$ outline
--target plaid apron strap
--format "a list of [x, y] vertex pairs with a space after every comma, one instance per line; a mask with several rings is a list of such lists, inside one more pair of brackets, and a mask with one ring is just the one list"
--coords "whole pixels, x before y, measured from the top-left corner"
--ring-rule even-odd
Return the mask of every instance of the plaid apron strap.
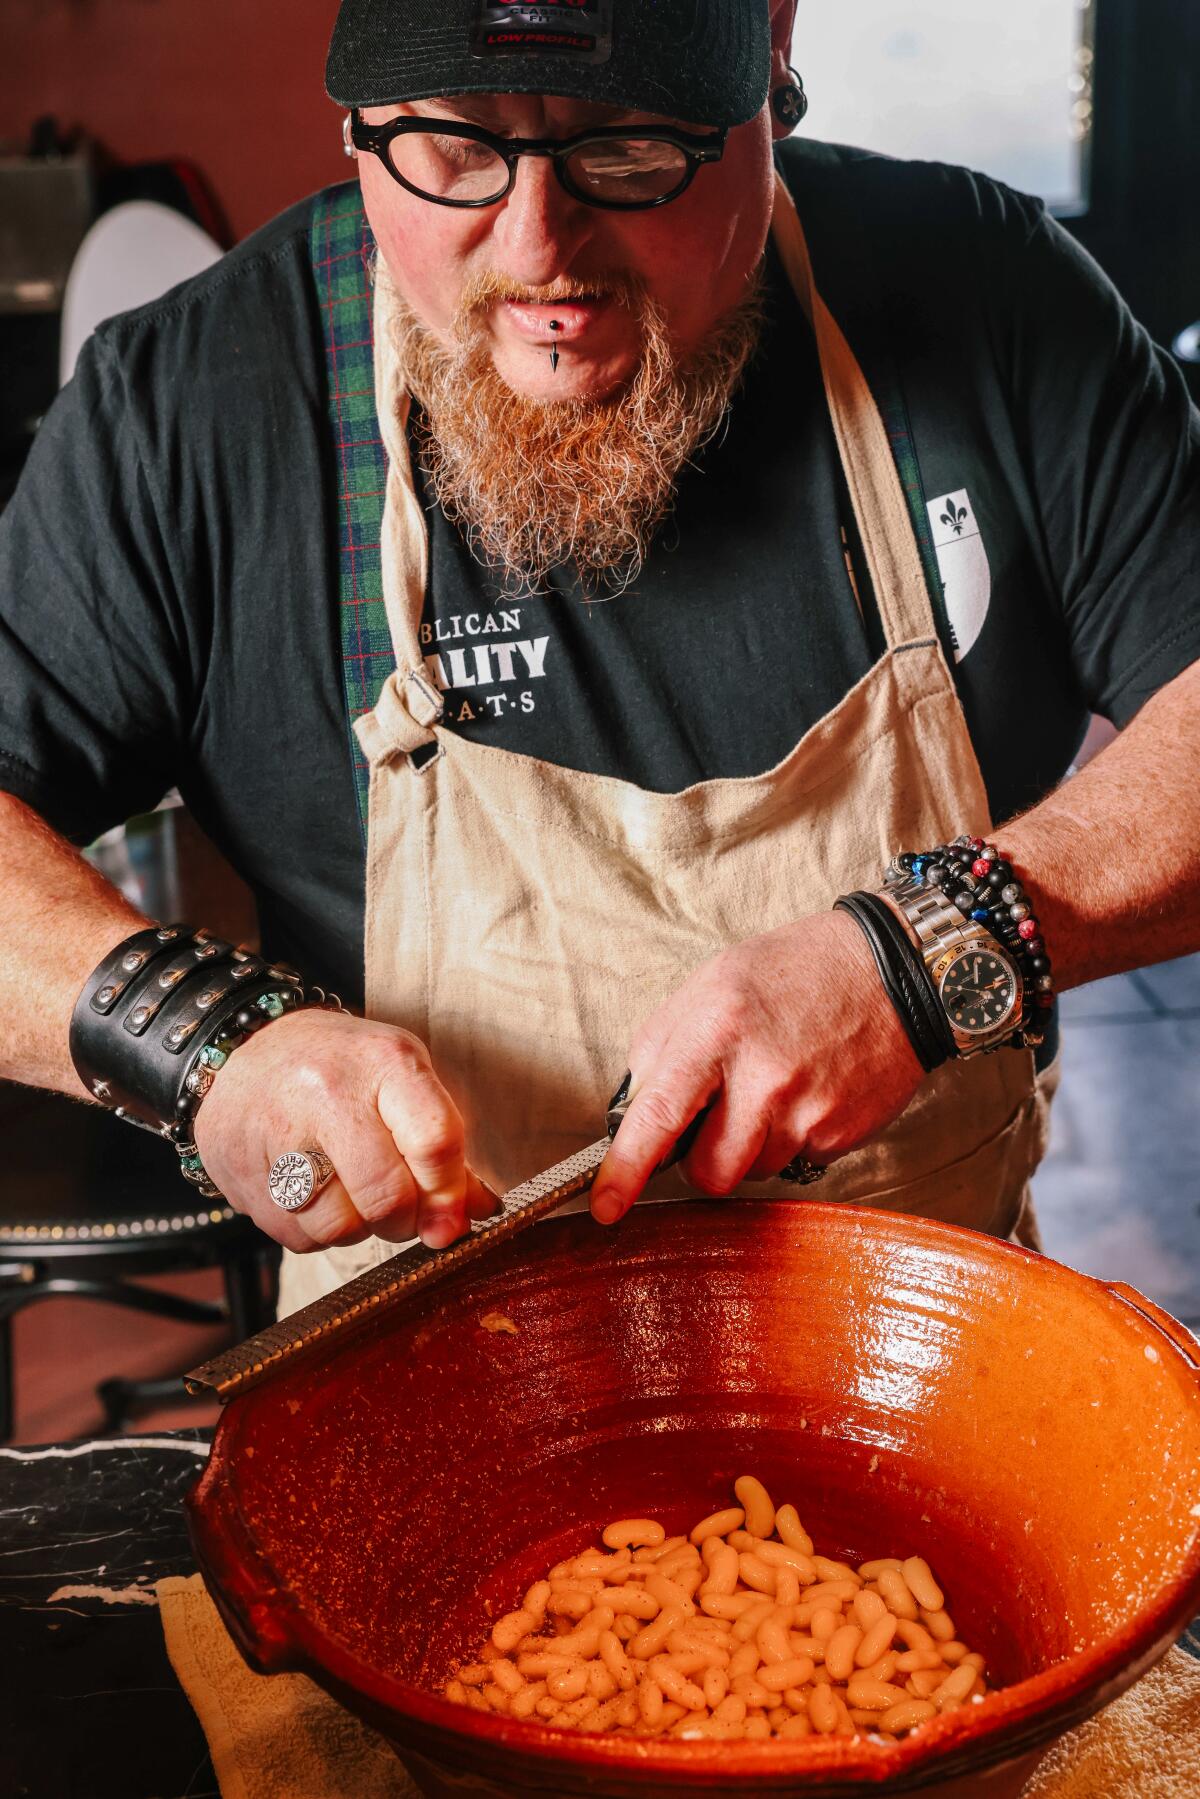
[[357, 718], [373, 710], [395, 662], [384, 602], [380, 550], [387, 462], [376, 413], [373, 364], [374, 350], [370, 264], [375, 247], [355, 182], [324, 190], [314, 200], [310, 239], [311, 262], [321, 318], [326, 359], [329, 413], [336, 461], [339, 564], [339, 627], [348, 736], [361, 829], [366, 840], [369, 768], [352, 728]]

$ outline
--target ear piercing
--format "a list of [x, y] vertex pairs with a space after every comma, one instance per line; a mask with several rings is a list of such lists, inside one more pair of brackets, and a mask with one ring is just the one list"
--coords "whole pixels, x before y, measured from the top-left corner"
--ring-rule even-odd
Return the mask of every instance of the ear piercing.
[[[552, 372], [556, 372], [560, 357], [557, 345], [553, 345], [550, 351], [550, 359]], [[552, 333], [556, 333], [563, 328], [559, 320], [551, 320], [548, 327]]]
[[808, 101], [800, 74], [790, 64], [788, 72], [794, 79], [773, 90], [771, 98], [772, 110], [777, 120], [789, 130], [793, 130], [803, 120], [808, 108]]

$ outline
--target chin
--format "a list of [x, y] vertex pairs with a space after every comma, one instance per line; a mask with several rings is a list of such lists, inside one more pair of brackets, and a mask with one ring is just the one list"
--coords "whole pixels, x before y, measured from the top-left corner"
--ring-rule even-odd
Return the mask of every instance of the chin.
[[637, 358], [631, 355], [596, 360], [564, 349], [560, 354], [557, 369], [551, 367], [549, 353], [522, 351], [514, 355], [503, 352], [494, 355], [494, 366], [499, 377], [514, 394], [535, 404], [551, 404], [565, 401], [599, 403], [613, 396], [629, 383], [637, 369]]

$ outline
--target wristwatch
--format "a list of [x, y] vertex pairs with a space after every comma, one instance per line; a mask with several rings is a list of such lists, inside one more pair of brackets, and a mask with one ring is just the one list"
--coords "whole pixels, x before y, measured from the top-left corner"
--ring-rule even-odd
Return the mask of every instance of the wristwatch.
[[885, 885], [880, 896], [896, 911], [916, 946], [949, 1023], [960, 1059], [991, 1050], [1008, 1041], [1020, 1023], [1024, 998], [1023, 974], [1007, 951], [981, 924], [965, 916], [941, 891], [907, 876]]

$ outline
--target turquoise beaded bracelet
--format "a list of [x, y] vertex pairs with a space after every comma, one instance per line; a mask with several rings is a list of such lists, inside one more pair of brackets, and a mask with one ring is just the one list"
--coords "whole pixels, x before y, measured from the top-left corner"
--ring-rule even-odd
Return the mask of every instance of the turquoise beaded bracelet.
[[217, 1075], [237, 1048], [264, 1026], [290, 1012], [313, 1009], [344, 1010], [339, 997], [316, 986], [307, 993], [297, 985], [265, 992], [218, 1026], [212, 1040], [201, 1047], [184, 1080], [184, 1089], [176, 1108], [177, 1120], [168, 1133], [176, 1148], [182, 1176], [206, 1198], [225, 1198], [207, 1173], [195, 1142], [195, 1118]]

